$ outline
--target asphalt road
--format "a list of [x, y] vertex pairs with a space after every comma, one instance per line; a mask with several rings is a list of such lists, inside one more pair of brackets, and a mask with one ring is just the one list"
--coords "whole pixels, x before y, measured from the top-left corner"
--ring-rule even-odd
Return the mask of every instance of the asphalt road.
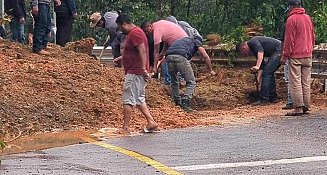
[[109, 147], [113, 145], [139, 153], [144, 157], [149, 157], [182, 174], [206, 174], [210, 175], [215, 174], [227, 175], [234, 174], [238, 175], [293, 174], [327, 175], [327, 111], [322, 113], [309, 116], [295, 117], [268, 118], [245, 125], [241, 125], [200, 128], [192, 128], [176, 130], [172, 130], [154, 134], [148, 134], [107, 140], [101, 143], [108, 146], [107, 148], [93, 144], [81, 144], [3, 157], [2, 166], [0, 170], [1, 174], [10, 175], [47, 174], [66, 175], [105, 175], [109, 174], [136, 175], [143, 175], [164, 174], [162, 170], [135, 159], [131, 153], [128, 155], [120, 153]]

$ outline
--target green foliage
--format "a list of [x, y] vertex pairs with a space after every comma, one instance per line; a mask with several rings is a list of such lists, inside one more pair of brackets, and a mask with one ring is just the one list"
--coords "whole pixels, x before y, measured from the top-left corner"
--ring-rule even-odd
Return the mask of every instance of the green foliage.
[[318, 43], [326, 43], [327, 41], [327, 31], [326, 33], [327, 25], [327, 4], [322, 4], [314, 13], [313, 17], [315, 25], [316, 41]]
[[[152, 20], [165, 19], [168, 15], [173, 14], [177, 19], [186, 21], [199, 30], [202, 35], [213, 33], [219, 34], [223, 37], [225, 42], [235, 42], [246, 38], [242, 32], [242, 27], [252, 22], [260, 23], [264, 28], [264, 35], [281, 39], [282, 33], [282, 27], [285, 23], [286, 15], [285, 10], [287, 6], [287, 1], [283, 0], [267, 1], [269, 0], [250, 0], [240, 1], [218, 0], [178, 0], [174, 1], [154, 0], [77, 0], [80, 17], [74, 24], [74, 32], [73, 39], [79, 39], [87, 37], [95, 37], [100, 45], [105, 40], [107, 33], [101, 29], [91, 29], [89, 26], [89, 15], [96, 11], [103, 13], [113, 10], [118, 10], [130, 14], [135, 23], [140, 24], [144, 19]], [[327, 10], [323, 0], [314, 0], [310, 1], [302, 1], [309, 15], [311, 15], [315, 23], [317, 40], [319, 42], [326, 42], [327, 34], [325, 31], [327, 23], [326, 12]]]

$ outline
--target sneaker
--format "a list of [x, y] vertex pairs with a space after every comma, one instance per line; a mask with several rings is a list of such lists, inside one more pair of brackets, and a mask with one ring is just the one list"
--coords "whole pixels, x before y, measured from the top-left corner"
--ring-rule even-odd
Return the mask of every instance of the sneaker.
[[294, 109], [293, 104], [289, 104], [289, 103], [285, 105], [282, 109], [283, 110], [287, 110]]
[[39, 51], [34, 52], [40, 55], [50, 55], [50, 53], [44, 50], [41, 50]]

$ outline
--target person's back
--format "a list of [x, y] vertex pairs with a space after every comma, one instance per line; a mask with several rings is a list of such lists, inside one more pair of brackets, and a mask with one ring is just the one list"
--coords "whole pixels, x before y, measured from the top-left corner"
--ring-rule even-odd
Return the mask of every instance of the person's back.
[[169, 46], [177, 40], [188, 36], [184, 30], [178, 25], [173, 23], [166, 20], [161, 20], [154, 23], [153, 22], [154, 34], [154, 44], [156, 45], [162, 42], [164, 42], [168, 44], [168, 46]]
[[261, 36], [255, 36], [257, 37], [253, 37], [248, 43], [250, 49], [252, 53], [256, 56], [257, 56], [258, 52], [262, 52], [264, 53], [264, 57], [269, 57], [275, 53], [275, 51], [280, 50], [281, 50], [281, 41], [278, 40], [274, 38]]
[[202, 45], [200, 41], [193, 38], [187, 37], [180, 39], [175, 42], [170, 46], [166, 52], [166, 55], [179, 55], [184, 57], [190, 60], [197, 51], [198, 49], [198, 47], [202, 47]]
[[112, 37], [112, 36], [116, 35], [117, 27], [116, 20], [119, 15], [118, 12], [114, 11], [109, 11], [111, 12], [106, 12], [103, 17], [104, 17], [105, 21], [105, 27], [108, 31], [110, 36]]
[[312, 53], [314, 45], [314, 30], [312, 21], [310, 17], [305, 13], [305, 9], [303, 8], [295, 8], [290, 14], [287, 20], [286, 25], [286, 33], [285, 38], [284, 45], [289, 47], [284, 47], [284, 53], [286, 57], [297, 58], [312, 57]]

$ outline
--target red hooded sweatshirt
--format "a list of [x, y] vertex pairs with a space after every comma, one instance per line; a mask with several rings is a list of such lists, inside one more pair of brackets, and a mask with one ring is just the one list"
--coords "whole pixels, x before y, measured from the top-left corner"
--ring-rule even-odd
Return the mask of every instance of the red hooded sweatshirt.
[[297, 59], [312, 57], [313, 47], [314, 49], [315, 37], [313, 23], [311, 19], [306, 13], [304, 8], [294, 8], [290, 13], [288, 18], [286, 22], [285, 31], [283, 50], [283, 59], [292, 58], [299, 58]]

